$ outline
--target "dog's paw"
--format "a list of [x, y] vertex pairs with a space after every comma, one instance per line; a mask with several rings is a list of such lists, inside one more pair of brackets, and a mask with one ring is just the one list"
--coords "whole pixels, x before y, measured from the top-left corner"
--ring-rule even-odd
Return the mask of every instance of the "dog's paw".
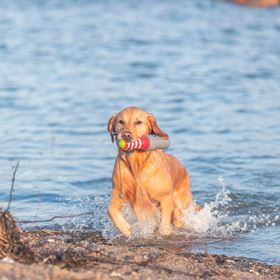
[[171, 235], [172, 231], [172, 230], [171, 226], [163, 226], [165, 227], [161, 227], [160, 230], [160, 234], [164, 236], [166, 236]]
[[175, 220], [174, 222], [174, 226], [177, 228], [181, 228], [185, 225], [184, 224], [183, 222], [179, 220]]
[[132, 230], [130, 225], [126, 226], [126, 227], [122, 229], [122, 232], [126, 237], [130, 237], [132, 233]]

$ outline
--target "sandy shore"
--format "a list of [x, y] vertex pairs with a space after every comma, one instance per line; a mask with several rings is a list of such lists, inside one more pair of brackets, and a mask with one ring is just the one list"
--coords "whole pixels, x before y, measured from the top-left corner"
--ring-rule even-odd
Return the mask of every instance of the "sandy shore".
[[280, 266], [263, 264], [243, 258], [234, 258], [221, 255], [187, 253], [181, 249], [162, 248], [146, 245], [143, 243], [114, 241], [110, 242], [102, 238], [100, 235], [89, 232], [68, 232], [44, 230], [28, 232], [22, 232], [22, 241], [26, 246], [26, 250], [13, 259], [9, 258], [4, 258], [0, 263], [0, 280], [15, 279], [109, 279], [223, 279], [280, 279]]

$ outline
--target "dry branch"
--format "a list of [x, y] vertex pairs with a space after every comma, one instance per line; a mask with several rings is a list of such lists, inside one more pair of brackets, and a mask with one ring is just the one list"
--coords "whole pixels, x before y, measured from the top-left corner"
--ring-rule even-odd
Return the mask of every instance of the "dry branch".
[[6, 210], [7, 213], [9, 211], [12, 200], [12, 196], [14, 188], [15, 178], [16, 174], [20, 161], [18, 160], [13, 172], [11, 187], [10, 192], [8, 204]]
[[93, 211], [89, 211], [89, 212], [80, 213], [71, 215], [56, 215], [48, 219], [29, 220], [22, 220], [17, 222], [20, 224], [26, 224], [39, 223], [50, 222], [56, 219], [72, 218], [77, 217], [89, 215], [93, 215], [94, 213]]

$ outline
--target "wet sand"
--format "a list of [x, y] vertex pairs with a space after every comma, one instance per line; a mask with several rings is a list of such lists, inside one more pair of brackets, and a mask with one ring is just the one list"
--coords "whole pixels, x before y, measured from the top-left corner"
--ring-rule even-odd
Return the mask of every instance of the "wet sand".
[[47, 230], [21, 232], [21, 240], [25, 247], [17, 256], [7, 257], [0, 261], [0, 280], [13, 279], [127, 279], [243, 279], [280, 279], [280, 266], [264, 264], [244, 258], [229, 257], [221, 255], [194, 253], [186, 252], [186, 250], [175, 248], [165, 248], [157, 247], [140, 242], [123, 242], [122, 240], [108, 241], [98, 234], [93, 232], [70, 232]]

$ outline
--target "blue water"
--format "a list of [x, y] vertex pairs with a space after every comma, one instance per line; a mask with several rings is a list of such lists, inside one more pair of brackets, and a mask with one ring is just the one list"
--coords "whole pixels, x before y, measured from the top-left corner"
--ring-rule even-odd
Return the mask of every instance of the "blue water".
[[[193, 234], [193, 238], [205, 243], [209, 252], [253, 258], [270, 263], [280, 263], [280, 47], [280, 9], [249, 9], [218, 0], [155, 1], [61, 1], [57, 0], [45, 1], [1, 1], [0, 9], [0, 205], [6, 207], [13, 169], [16, 161], [20, 160], [11, 209], [18, 219], [47, 218], [57, 214], [66, 214], [92, 210], [96, 212], [95, 216], [69, 220], [57, 220], [47, 226], [58, 224], [72, 228], [93, 228], [110, 237], [116, 235], [106, 214], [106, 207], [110, 198], [111, 184], [111, 173], [117, 149], [111, 142], [106, 130], [106, 122], [112, 114], [129, 105], [136, 105], [154, 114], [163, 130], [170, 135], [172, 143], [169, 152], [179, 158], [189, 171], [194, 198], [202, 204], [213, 204], [211, 213], [219, 218], [216, 232], [209, 230], [201, 236], [199, 232]], [[216, 198], [221, 195], [223, 202], [217, 203]], [[192, 250], [202, 250], [194, 245]]]

